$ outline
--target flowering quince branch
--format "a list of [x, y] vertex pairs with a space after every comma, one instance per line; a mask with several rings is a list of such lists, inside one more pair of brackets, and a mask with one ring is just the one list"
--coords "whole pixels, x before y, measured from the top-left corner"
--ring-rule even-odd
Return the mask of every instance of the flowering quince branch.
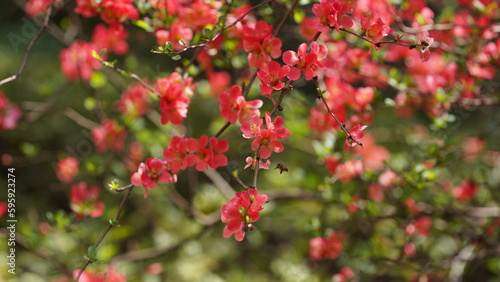
[[[96, 243], [92, 247], [97, 248], [111, 229], [116, 226], [118, 226], [118, 222], [122, 211], [124, 207], [125, 203], [128, 199], [132, 191], [133, 187], [133, 186], [129, 185], [122, 188], [124, 189], [128, 189], [128, 192], [126, 194], [123, 198], [119, 206], [115, 216], [111, 221], [110, 219], [110, 223], [100, 236]], [[77, 282], [79, 281], [82, 274], [85, 270], [88, 265], [92, 263], [93, 262], [89, 259], [80, 270], [75, 280]]]
[[25, 54], [21, 65], [17, 73], [0, 81], [0, 85], [2, 85], [20, 78], [27, 64], [28, 57], [30, 53], [32, 48], [36, 42], [40, 37], [44, 31], [47, 27], [52, 13], [53, 7], [52, 3], [50, 3], [42, 25], [39, 29], [37, 33], [35, 35], [31, 40], [25, 50]]
[[[221, 30], [214, 35], [213, 34], [212, 38], [205, 42], [199, 44], [191, 45], [187, 46], [182, 49], [175, 51], [171, 45], [167, 43], [167, 47], [161, 47], [162, 49], [161, 51], [151, 50], [151, 53], [158, 54], [164, 54], [175, 57], [175, 55], [178, 55], [188, 50], [206, 47], [213, 42], [226, 30], [234, 26], [239, 22], [243, 20], [246, 16], [263, 5], [270, 4], [276, 0], [267, 0], [252, 7], [232, 23], [223, 27], [217, 26]], [[221, 22], [220, 24], [222, 25], [225, 23]], [[224, 15], [222, 18], [225, 19]]]
[[[319, 85], [317, 77], [314, 77], [313, 80], [316, 86], [317, 91], [317, 95], [322, 101], [327, 111], [334, 119], [340, 126], [341, 129], [345, 132], [346, 136], [346, 145], [351, 146], [358, 145], [363, 148], [362, 142], [361, 144], [358, 140], [362, 138], [363, 136], [362, 131], [367, 127], [365, 126], [361, 127], [357, 126], [353, 128], [352, 135], [351, 133], [346, 127], [344, 123], [341, 122], [331, 110], [323, 96], [324, 91], [322, 91]], [[354, 133], [356, 136], [356, 138], [352, 137]]]
[[130, 73], [116, 66], [116, 62], [109, 62], [102, 59], [103, 54], [107, 51], [103, 49], [104, 50], [101, 50], [99, 54], [94, 50], [92, 52], [92, 56], [97, 60], [104, 66], [108, 67], [114, 70], [120, 74], [126, 77], [129, 77], [135, 80], [139, 83], [145, 88], [154, 93], [154, 88], [149, 85], [136, 74], [134, 73]]

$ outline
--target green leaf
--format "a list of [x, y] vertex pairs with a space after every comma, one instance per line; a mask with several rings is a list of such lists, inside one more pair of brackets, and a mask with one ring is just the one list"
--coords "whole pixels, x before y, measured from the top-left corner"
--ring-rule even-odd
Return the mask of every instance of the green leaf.
[[181, 59], [181, 56], [177, 54], [177, 55], [172, 56], [171, 58], [176, 61]]
[[88, 251], [87, 256], [86, 256], [88, 260], [92, 263], [96, 261], [97, 261], [97, 250], [94, 246], [90, 246], [88, 249]]
[[100, 88], [104, 86], [106, 84], [107, 80], [105, 76], [100, 72], [94, 71], [91, 76], [90, 81], [89, 81], [91, 86], [94, 88]]
[[150, 32], [154, 31], [154, 28], [146, 22], [142, 20], [136, 20], [132, 23], [140, 28], [144, 29], [145, 31]]

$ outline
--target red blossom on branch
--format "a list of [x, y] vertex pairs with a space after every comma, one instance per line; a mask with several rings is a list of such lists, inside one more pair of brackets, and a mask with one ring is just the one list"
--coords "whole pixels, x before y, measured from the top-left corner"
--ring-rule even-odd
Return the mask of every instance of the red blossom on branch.
[[72, 185], [70, 191], [70, 206], [76, 216], [78, 220], [82, 220], [86, 216], [99, 217], [103, 214], [104, 210], [104, 203], [98, 200], [100, 193], [100, 187], [94, 186], [88, 187], [85, 182], [80, 182], [82, 183]]
[[79, 164], [78, 160], [74, 157], [68, 157], [68, 158], [60, 160], [57, 165], [57, 169], [56, 174], [59, 180], [63, 182], [68, 184], [68, 183], [72, 182], [78, 173], [78, 168]]
[[124, 127], [120, 125], [114, 120], [105, 120], [102, 125], [93, 129], [91, 135], [93, 139], [96, 146], [97, 151], [102, 152], [106, 151], [109, 149], [111, 149], [118, 152], [123, 150], [124, 144], [124, 140], [127, 135], [127, 133]]
[[309, 257], [314, 260], [320, 260], [324, 258], [334, 259], [338, 257], [343, 248], [342, 243], [346, 235], [342, 232], [332, 232], [328, 239], [321, 237], [315, 237], [309, 241], [309, 246], [310, 250], [309, 253]]
[[153, 188], [157, 186], [157, 182], [171, 182], [175, 183], [177, 181], [177, 177], [175, 174], [171, 174], [169, 170], [168, 163], [159, 159], [153, 158], [148, 158], [145, 163], [140, 164], [137, 172], [132, 175], [131, 180], [132, 184], [138, 186], [143, 186], [144, 190], [144, 198], [148, 197], [148, 188]]
[[227, 93], [227, 91], [220, 93], [218, 98], [221, 106], [219, 106], [222, 117], [226, 118], [227, 122], [234, 123], [238, 120], [242, 124], [246, 123], [250, 121], [251, 117], [255, 115], [260, 116], [259, 108], [262, 107], [263, 103], [261, 100], [245, 101], [245, 99], [242, 95], [242, 88], [234, 84]]
[[222, 206], [221, 209], [221, 221], [228, 224], [224, 227], [223, 237], [228, 238], [234, 234], [234, 236], [237, 241], [241, 241], [244, 239], [246, 231], [254, 228], [250, 223], [257, 221], [260, 217], [259, 212], [263, 209], [262, 205], [268, 201], [268, 197], [263, 194], [259, 194], [256, 189], [251, 188], [245, 191], [239, 192], [236, 193], [234, 198], [231, 199], [229, 203]]
[[313, 41], [309, 46], [305, 43], [302, 43], [299, 47], [297, 52], [292, 51], [288, 51], [284, 52], [282, 58], [286, 65], [291, 66], [289, 74], [286, 76], [292, 80], [297, 80], [300, 76], [300, 70], [304, 73], [306, 80], [311, 80], [316, 74], [317, 70], [324, 67], [322, 63], [321, 63], [328, 53], [328, 49], [325, 45], [321, 45]]

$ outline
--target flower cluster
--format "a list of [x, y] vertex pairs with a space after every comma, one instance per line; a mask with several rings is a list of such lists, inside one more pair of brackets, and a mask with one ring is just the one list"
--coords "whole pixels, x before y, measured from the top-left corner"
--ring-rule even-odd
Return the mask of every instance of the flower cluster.
[[116, 109], [122, 113], [127, 117], [135, 118], [143, 116], [146, 112], [148, 107], [148, 101], [147, 103], [148, 93], [146, 88], [139, 83], [137, 83], [132, 85], [126, 90], [122, 94], [119, 100], [116, 105]]
[[220, 107], [221, 116], [225, 118], [229, 123], [235, 123], [237, 120], [241, 123], [248, 123], [253, 115], [260, 116], [259, 108], [262, 107], [263, 103], [261, 100], [245, 101], [245, 98], [241, 95], [242, 91], [241, 86], [233, 85], [227, 93], [227, 91], [220, 93], [218, 98], [220, 102]]
[[147, 159], [145, 163], [140, 164], [137, 172], [132, 175], [131, 180], [132, 184], [138, 186], [143, 186], [144, 190], [144, 197], [148, 197], [148, 188], [152, 188], [156, 187], [158, 182], [171, 182], [175, 183], [177, 179], [176, 173], [191, 166], [196, 166], [197, 171], [202, 171], [208, 167], [213, 168], [227, 165], [228, 159], [223, 153], [229, 149], [229, 143], [225, 140], [219, 140], [215, 137], [208, 138], [205, 134], [198, 139], [192, 138], [185, 138], [177, 136], [173, 137], [168, 147], [164, 150], [163, 154], [164, 160], [153, 158]]
[[249, 22], [244, 25], [242, 29], [242, 33], [243, 49], [250, 54], [248, 56], [249, 66], [261, 69], [274, 58], [275, 59], [281, 55], [281, 49], [282, 43], [280, 39], [272, 36], [272, 26], [263, 21], [258, 21], [256, 22]]
[[69, 183], [72, 182], [78, 173], [78, 168], [79, 164], [78, 160], [74, 157], [68, 157], [68, 158], [60, 160], [57, 165], [57, 169], [56, 174], [59, 180], [65, 183]]
[[138, 186], [143, 186], [144, 190], [144, 197], [146, 198], [148, 195], [148, 188], [153, 188], [157, 186], [157, 181], [164, 182], [171, 182], [175, 183], [177, 180], [177, 176], [170, 173], [169, 164], [168, 162], [159, 159], [153, 158], [148, 158], [145, 163], [140, 164], [137, 172], [132, 175], [131, 180], [132, 184]]
[[343, 248], [342, 241], [344, 240], [345, 234], [342, 232], [332, 232], [328, 239], [321, 237], [316, 237], [310, 240], [309, 243], [310, 250], [309, 253], [309, 257], [314, 260], [320, 260], [324, 258], [334, 259], [338, 257]]
[[118, 124], [118, 122], [114, 120], [104, 120], [102, 125], [93, 129], [91, 135], [93, 139], [96, 146], [97, 151], [104, 152], [111, 149], [117, 152], [122, 151], [124, 147], [124, 140], [127, 135], [127, 133], [124, 127]]
[[5, 129], [13, 129], [17, 126], [17, 122], [18, 120], [22, 115], [22, 111], [7, 98], [1, 90], [0, 93], [0, 130]]
[[249, 123], [242, 124], [240, 128], [243, 133], [243, 137], [248, 138], [255, 138], [250, 145], [253, 150], [258, 150], [259, 157], [262, 159], [266, 159], [270, 157], [273, 151], [276, 153], [281, 153], [284, 149], [283, 145], [278, 140], [289, 136], [290, 134], [289, 129], [282, 127], [284, 126], [284, 122], [283, 118], [279, 116], [275, 118], [274, 122], [272, 122], [270, 113], [266, 111], [265, 118], [265, 129], [262, 119], [254, 115]]
[[316, 74], [318, 69], [326, 67], [321, 62], [327, 57], [328, 51], [327, 47], [325, 45], [319, 44], [314, 41], [309, 45], [303, 42], [299, 47], [297, 52], [291, 51], [290, 50], [283, 53], [282, 60], [283, 58], [284, 63], [290, 66], [290, 73], [286, 75], [292, 80], [297, 80], [300, 76], [300, 72], [304, 73], [306, 80], [311, 80]]
[[160, 98], [161, 120], [162, 125], [171, 122], [171, 123], [177, 125], [181, 124], [183, 120], [187, 117], [188, 107], [190, 103], [190, 97], [197, 86], [192, 84], [192, 78], [183, 79], [179, 73], [174, 72], [168, 77], [156, 80], [154, 91]]
[[327, 31], [332, 28], [334, 28], [340, 32], [340, 27], [351, 28], [354, 22], [346, 15], [349, 11], [350, 13], [350, 8], [346, 1], [328, 0], [320, 0], [320, 3], [314, 4], [312, 10], [316, 17], [314, 21], [310, 25], [311, 28], [315, 28], [319, 31]]
[[256, 221], [260, 218], [259, 212], [263, 209], [262, 205], [268, 201], [268, 197], [263, 194], [259, 194], [256, 189], [251, 188], [245, 191], [237, 192], [234, 198], [231, 199], [229, 203], [222, 206], [221, 209], [221, 221], [227, 224], [223, 231], [223, 237], [228, 238], [234, 234], [235, 239], [241, 242], [244, 238], [247, 230], [252, 230], [253, 228], [251, 223]]
[[99, 217], [103, 214], [104, 210], [104, 203], [98, 200], [100, 193], [100, 187], [94, 186], [88, 187], [85, 182], [80, 182], [82, 183], [72, 185], [70, 191], [70, 206], [72, 210], [75, 214], [78, 220], [82, 220], [86, 216]]
[[101, 18], [105, 23], [112, 24], [117, 24], [125, 22], [130, 19], [134, 20], [139, 18], [139, 11], [135, 8], [133, 4], [133, 0], [104, 0], [100, 1], [88, 0], [76, 0], [76, 5], [75, 12], [85, 17], [91, 17], [95, 16], [99, 14]]

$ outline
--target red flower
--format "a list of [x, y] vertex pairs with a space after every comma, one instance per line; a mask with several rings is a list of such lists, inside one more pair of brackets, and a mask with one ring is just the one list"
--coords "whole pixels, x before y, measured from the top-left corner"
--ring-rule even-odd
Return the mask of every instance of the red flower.
[[389, 26], [384, 23], [380, 17], [374, 22], [372, 22], [372, 19], [367, 17], [363, 17], [361, 20], [361, 24], [362, 28], [365, 32], [365, 36], [369, 39], [374, 43], [379, 43], [382, 38], [386, 36], [390, 33], [392, 32], [392, 30]]
[[74, 8], [75, 13], [81, 14], [83, 16], [88, 18], [97, 15], [97, 11], [99, 7], [99, 4], [94, 0], [76, 0], [76, 5], [75, 10]]
[[128, 34], [127, 30], [120, 24], [114, 24], [108, 28], [102, 24], [98, 24], [94, 29], [92, 36], [92, 40], [96, 45], [96, 51], [103, 49], [114, 52], [119, 55], [123, 55], [128, 52], [129, 47], [126, 41]]
[[245, 238], [245, 232], [249, 229], [253, 229], [251, 223], [256, 221], [260, 218], [259, 211], [263, 210], [262, 205], [266, 203], [269, 198], [265, 195], [260, 195], [256, 189], [248, 189], [248, 190], [236, 193], [235, 197], [231, 199], [229, 203], [221, 207], [221, 221], [227, 223], [223, 232], [223, 237], [228, 238], [234, 234], [236, 240], [241, 241]]
[[364, 133], [363, 130], [368, 126], [360, 126], [359, 124], [355, 126], [355, 127], [348, 131], [350, 135], [351, 138], [346, 138], [345, 145], [345, 151], [347, 151], [349, 147], [353, 147], [357, 145], [357, 141], [358, 142], [364, 137]]
[[342, 232], [333, 232], [328, 239], [320, 237], [316, 237], [310, 240], [309, 243], [310, 250], [309, 255], [311, 259], [316, 260], [320, 260], [324, 258], [328, 258], [333, 259], [337, 258], [343, 248], [342, 242], [345, 236]]
[[176, 173], [187, 168], [189, 166], [193, 166], [196, 162], [196, 158], [191, 152], [197, 151], [199, 145], [197, 140], [193, 138], [185, 139], [178, 136], [174, 136], [171, 141], [168, 147], [164, 150], [163, 155], [164, 159], [169, 163], [172, 173]]
[[91, 76], [93, 71], [102, 67], [101, 63], [97, 60], [91, 56], [91, 51], [100, 49], [93, 43], [89, 43], [77, 40], [71, 44], [69, 48], [62, 50], [59, 54], [59, 58], [61, 62], [61, 68], [62, 72], [66, 75], [67, 79], [73, 81], [81, 77], [84, 80], [89, 80]]
[[246, 102], [244, 97], [241, 95], [242, 91], [241, 86], [233, 85], [228, 92], [224, 92], [220, 93], [218, 98], [220, 102], [220, 109], [222, 117], [226, 118], [227, 121], [234, 124], [238, 119], [242, 124], [250, 121], [251, 117], [255, 115], [260, 116], [259, 108], [264, 104], [261, 100], [257, 100]]
[[210, 139], [209, 146], [210, 144], [210, 149], [212, 153], [208, 163], [210, 167], [215, 169], [216, 168], [222, 166], [226, 166], [228, 162], [228, 161], [227, 157], [222, 153], [226, 152], [229, 148], [229, 142], [225, 140], [219, 140], [218, 141], [216, 137], [211, 137]]
[[146, 113], [148, 105], [147, 102], [148, 94], [146, 89], [141, 84], [137, 83], [132, 85], [121, 95], [120, 99], [116, 105], [116, 108], [126, 116], [128, 117], [135, 118], [142, 116]]
[[467, 202], [476, 195], [478, 189], [478, 185], [469, 181], [464, 181], [458, 186], [454, 188], [453, 187], [452, 193], [453, 197], [457, 199], [459, 201], [463, 203]]
[[349, 28], [353, 25], [353, 21], [348, 17], [344, 15], [349, 12], [350, 8], [347, 4], [341, 1], [329, 0], [320, 0], [320, 4], [314, 4], [312, 8], [313, 13], [318, 17], [315, 21], [310, 27], [318, 30], [319, 31], [327, 31], [331, 28], [335, 28], [336, 30], [340, 32], [340, 26], [344, 27]]
[[333, 281], [336, 282], [344, 282], [354, 278], [354, 273], [351, 268], [347, 267], [343, 267], [342, 269], [341, 267], [340, 273], [335, 274], [333, 277]]
[[415, 220], [411, 223], [407, 225], [405, 230], [407, 234], [411, 236], [412, 235], [416, 232], [421, 235], [425, 237], [427, 237], [430, 235], [432, 223], [432, 218], [428, 216], [424, 216]]
[[70, 204], [71, 208], [76, 215], [78, 220], [82, 220], [84, 216], [99, 217], [103, 214], [104, 210], [104, 204], [98, 200], [100, 193], [100, 188], [96, 186], [88, 187], [85, 182], [80, 182], [82, 183], [72, 185], [70, 192]]
[[266, 159], [270, 157], [273, 151], [280, 154], [284, 149], [283, 145], [278, 141], [276, 141], [277, 137], [273, 131], [266, 129], [264, 129], [259, 131], [257, 138], [251, 143], [251, 147], [254, 151], [258, 149], [259, 156], [264, 159]]
[[157, 186], [157, 181], [164, 182], [176, 182], [177, 178], [175, 174], [171, 174], [168, 169], [168, 164], [164, 161], [154, 158], [147, 158], [146, 163], [142, 163], [139, 165], [138, 172], [135, 172], [131, 178], [132, 185], [140, 186], [142, 185], [144, 189], [144, 198], [148, 197], [148, 188], [153, 188]]
[[292, 51], [288, 51], [284, 52], [282, 58], [285, 63], [286, 64], [291, 67], [290, 72], [287, 77], [293, 80], [297, 80], [300, 76], [300, 71], [304, 72], [306, 80], [310, 80], [316, 75], [316, 71], [320, 68], [324, 67], [321, 62], [326, 56], [328, 52], [326, 45], [318, 45], [315, 41], [311, 43], [309, 53], [307, 52], [308, 46], [306, 43], [302, 43], [299, 47], [297, 52]]
[[127, 133], [124, 127], [120, 125], [114, 120], [105, 120], [102, 125], [93, 129], [91, 134], [94, 141], [96, 145], [97, 151], [102, 152], [106, 151], [110, 148], [118, 152], [123, 150], [124, 144], [124, 140], [127, 135]]
[[101, 19], [105, 22], [109, 24], [115, 24], [124, 22], [130, 19], [139, 19], [139, 13], [137, 9], [133, 5], [133, 0], [102, 0], [99, 6], [103, 9], [100, 12]]
[[281, 90], [286, 84], [281, 80], [287, 76], [290, 70], [290, 67], [286, 65], [282, 66], [278, 63], [272, 60], [265, 68], [265, 70], [260, 70], [256, 73], [262, 83], [260, 87], [261, 93], [265, 95], [269, 98], [273, 90]]
[[7, 212], [8, 208], [8, 206], [7, 202], [0, 202], [0, 218], [4, 216], [3, 215]]
[[65, 183], [70, 183], [75, 178], [78, 173], [78, 168], [79, 164], [78, 160], [74, 157], [68, 157], [68, 158], [60, 160], [57, 165], [57, 170], [56, 174], [59, 180]]
[[180, 125], [187, 115], [188, 109], [187, 109], [190, 103], [190, 98], [187, 96], [191, 93], [195, 86], [191, 84], [192, 79], [182, 80], [179, 73], [173, 72], [169, 77], [156, 80], [155, 85], [155, 93], [160, 97], [161, 121], [163, 125], [170, 122], [176, 125]]

